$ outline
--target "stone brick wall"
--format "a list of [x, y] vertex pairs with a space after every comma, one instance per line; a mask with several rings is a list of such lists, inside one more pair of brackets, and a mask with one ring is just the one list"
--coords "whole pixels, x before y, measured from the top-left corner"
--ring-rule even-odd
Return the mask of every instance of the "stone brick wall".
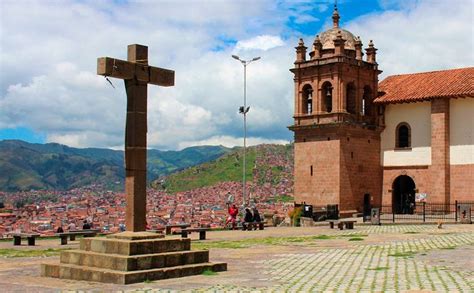
[[450, 187], [451, 203], [453, 203], [457, 200], [458, 201], [467, 201], [474, 202], [474, 164], [469, 164], [465, 165], [450, 165]]
[[449, 141], [449, 99], [434, 99], [431, 103], [431, 152], [432, 160], [430, 168], [431, 172], [431, 192], [430, 197], [432, 202], [450, 202], [450, 182]]
[[366, 193], [370, 194], [372, 204], [380, 204], [381, 200], [382, 174], [382, 169], [380, 165], [380, 137], [376, 131], [352, 127], [346, 129], [346, 133], [345, 137], [341, 137], [340, 144], [341, 149], [340, 184], [341, 188], [340, 197], [340, 210], [354, 210], [363, 211], [364, 197]]
[[[295, 141], [295, 200], [298, 204], [303, 202], [318, 206], [338, 203], [340, 211], [363, 211], [364, 194], [371, 194], [372, 204], [381, 203], [382, 170], [380, 163], [380, 136], [378, 131], [366, 129], [360, 126], [338, 125], [298, 132]], [[311, 165], [314, 173], [311, 176]]]
[[[295, 152], [294, 185], [295, 203], [307, 202], [305, 203], [319, 206], [329, 204], [339, 203], [339, 141], [335, 140], [323, 141], [325, 140], [316, 141], [295, 142]], [[311, 177], [311, 165], [313, 169], [313, 174]]]

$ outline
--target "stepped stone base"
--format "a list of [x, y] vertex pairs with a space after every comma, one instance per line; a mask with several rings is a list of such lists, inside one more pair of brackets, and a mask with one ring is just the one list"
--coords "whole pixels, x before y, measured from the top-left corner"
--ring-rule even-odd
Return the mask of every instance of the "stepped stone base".
[[80, 250], [70, 250], [61, 252], [59, 264], [42, 264], [41, 271], [41, 276], [121, 284], [127, 284], [146, 281], [181, 277], [200, 274], [206, 270], [219, 271], [227, 271], [227, 263], [209, 263], [209, 251], [190, 251], [190, 239], [165, 239], [160, 235], [143, 232], [137, 233], [125, 232], [102, 238], [87, 238], [81, 239]]

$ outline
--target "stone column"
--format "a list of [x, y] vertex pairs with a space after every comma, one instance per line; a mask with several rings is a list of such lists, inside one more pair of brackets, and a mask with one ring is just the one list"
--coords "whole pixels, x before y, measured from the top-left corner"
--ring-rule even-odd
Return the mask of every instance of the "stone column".
[[[127, 96], [127, 111], [126, 122], [125, 145], [125, 156], [126, 180], [125, 184], [126, 194], [126, 231], [138, 232], [146, 230], [146, 159], [147, 155], [146, 151], [147, 141], [147, 82], [140, 82], [135, 78], [125, 80], [125, 84]], [[147, 47], [138, 45], [130, 45], [128, 48], [128, 61], [148, 64]]]
[[449, 99], [444, 99], [435, 99], [431, 101], [431, 165], [430, 169], [431, 177], [432, 193], [429, 199], [431, 202], [450, 203], [450, 160], [449, 137]]

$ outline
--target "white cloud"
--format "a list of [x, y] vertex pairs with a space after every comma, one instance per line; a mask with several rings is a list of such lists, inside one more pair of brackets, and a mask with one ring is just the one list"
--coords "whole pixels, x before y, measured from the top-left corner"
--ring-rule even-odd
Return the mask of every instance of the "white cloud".
[[[181, 149], [192, 146], [218, 145], [221, 145], [226, 147], [243, 146], [243, 137], [221, 136], [213, 136], [204, 140], [194, 141], [185, 141], [179, 143], [179, 149]], [[247, 143], [246, 141], [247, 146], [252, 146], [262, 144], [287, 144], [291, 141], [287, 140], [271, 139], [267, 139], [256, 137], [247, 137]]]
[[[237, 52], [244, 59], [261, 56], [262, 60], [252, 63], [247, 69], [247, 99], [251, 109], [248, 116], [248, 136], [261, 141], [288, 141], [293, 135], [286, 127], [292, 123], [293, 105], [293, 75], [287, 70], [294, 66], [296, 40], [303, 34], [288, 26], [288, 20], [306, 22], [316, 26], [314, 18], [332, 2], [296, 1], [187, 1], [185, 6], [182, 1], [161, 2], [159, 6], [150, 1], [116, 4], [109, 1], [79, 1], [67, 0], [58, 2], [30, 1], [0, 1], [0, 65], [2, 73], [0, 80], [0, 128], [13, 127], [25, 127], [46, 134], [48, 141], [56, 141], [77, 146], [117, 147], [123, 145], [126, 99], [123, 81], [112, 79], [115, 90], [101, 77], [96, 76], [96, 57], [109, 56], [126, 60], [126, 45], [133, 43], [149, 45], [150, 65], [176, 70], [176, 86], [168, 88], [148, 86], [148, 143], [152, 148], [175, 149], [197, 143], [241, 145], [242, 127], [242, 116], [237, 113], [243, 102], [243, 66], [229, 56]], [[348, 23], [348, 29], [362, 37], [365, 46], [371, 38], [379, 49], [377, 58], [384, 75], [473, 65], [473, 21], [471, 0], [433, 1], [403, 1], [392, 10], [363, 16]], [[306, 44], [311, 44], [316, 31], [306, 38]], [[390, 8], [392, 0], [382, 0]], [[339, 11], [344, 21], [344, 10]]]
[[250, 39], [244, 40], [237, 42], [236, 49], [237, 51], [248, 50], [264, 50], [264, 51], [275, 48], [281, 46], [285, 44], [283, 40], [278, 36], [264, 35], [260, 35]]
[[[472, 11], [473, 5], [471, 0], [458, 0], [454, 1], [399, 1], [397, 10], [388, 10], [384, 12], [365, 16], [350, 22], [347, 28], [356, 35], [360, 35], [365, 47], [372, 38], [378, 50], [377, 61], [384, 72], [382, 78], [388, 75], [446, 69], [470, 66], [474, 63], [473, 36], [473, 16]], [[388, 6], [394, 5], [392, 0], [384, 0], [383, 3]]]

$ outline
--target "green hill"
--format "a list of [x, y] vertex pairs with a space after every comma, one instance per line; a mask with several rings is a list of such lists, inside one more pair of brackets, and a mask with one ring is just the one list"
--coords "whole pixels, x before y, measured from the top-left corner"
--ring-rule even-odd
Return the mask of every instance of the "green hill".
[[[0, 144], [0, 191], [16, 191], [36, 189], [52, 189], [61, 190], [84, 186], [94, 183], [102, 184], [113, 189], [123, 189], [124, 173], [123, 151], [95, 148], [74, 148], [54, 143], [42, 144], [33, 144], [18, 140], [2, 140]], [[216, 159], [231, 150], [221, 146], [200, 146], [187, 148], [180, 151], [170, 151], [148, 150], [148, 180], [153, 179], [163, 175], [211, 160]]]
[[[243, 152], [242, 148], [236, 148], [231, 152], [226, 154], [219, 158], [172, 174], [163, 179], [155, 180], [151, 185], [155, 187], [161, 186], [161, 187], [172, 193], [189, 190], [202, 187], [212, 186], [218, 183], [228, 181], [241, 182], [243, 174]], [[286, 180], [292, 185], [293, 163], [293, 145], [261, 145], [247, 148], [246, 163], [246, 181], [260, 185], [269, 184], [275, 186]]]

